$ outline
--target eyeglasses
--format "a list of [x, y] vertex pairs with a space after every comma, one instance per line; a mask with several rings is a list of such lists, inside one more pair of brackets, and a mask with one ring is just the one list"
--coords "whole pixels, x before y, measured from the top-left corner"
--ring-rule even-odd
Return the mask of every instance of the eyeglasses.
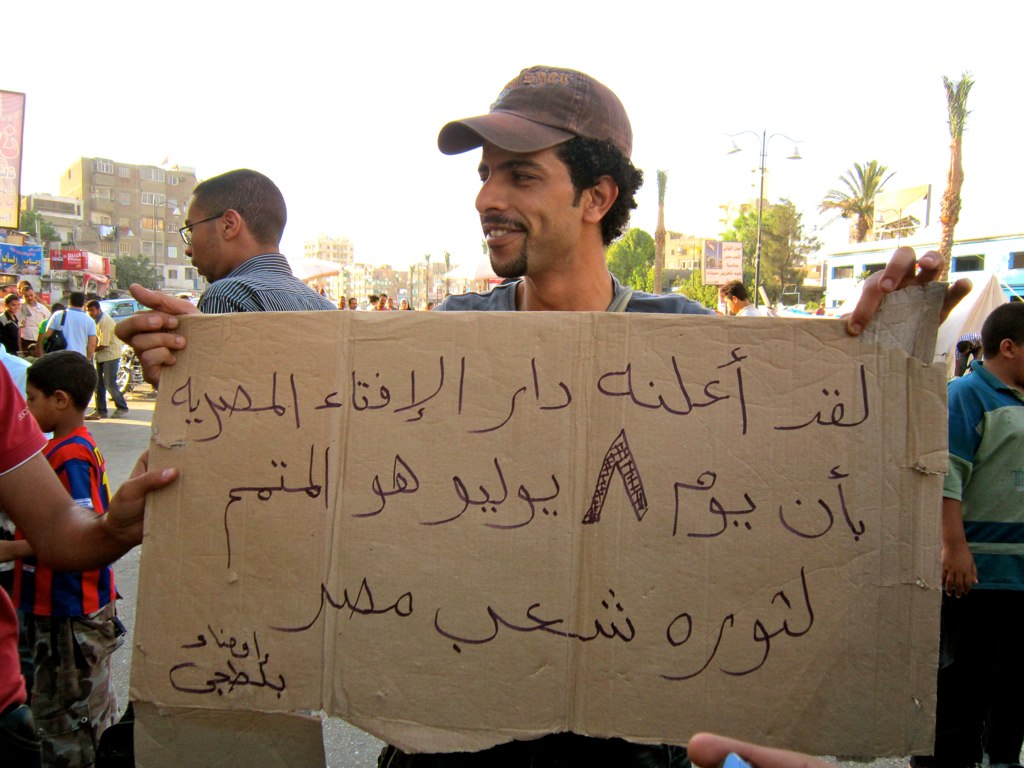
[[192, 233], [192, 229], [199, 224], [210, 222], [225, 216], [226, 211], [216, 215], [193, 223], [183, 227], [178, 230], [180, 235], [186, 246], [191, 245]]

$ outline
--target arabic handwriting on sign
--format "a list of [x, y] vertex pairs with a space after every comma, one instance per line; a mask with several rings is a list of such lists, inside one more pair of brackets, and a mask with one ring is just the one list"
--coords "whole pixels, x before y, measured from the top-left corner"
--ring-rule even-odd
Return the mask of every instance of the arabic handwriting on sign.
[[333, 597], [325, 584], [320, 584], [320, 602], [317, 612], [310, 621], [305, 624], [291, 627], [279, 626], [271, 626], [275, 631], [294, 633], [307, 631], [317, 622], [327, 605], [339, 611], [348, 610], [348, 619], [358, 616], [377, 616], [391, 613], [402, 618], [410, 616], [413, 612], [413, 597], [411, 592], [405, 592], [388, 605], [378, 606], [371, 588], [366, 578], [363, 578], [354, 597], [350, 594], [348, 589], [343, 589], [341, 601]]
[[[647, 409], [660, 409], [672, 415], [686, 416], [698, 408], [708, 407], [734, 396], [713, 391], [722, 384], [718, 378], [705, 383], [702, 389], [704, 399], [694, 399], [684, 380], [677, 360], [674, 355], [670, 357], [674, 378], [674, 388], [678, 389], [678, 397], [666, 397], [665, 393], [658, 392], [654, 380], [646, 381], [647, 395], [642, 392], [643, 386], [636, 387], [631, 361], [621, 370], [605, 372], [598, 380], [597, 389], [601, 394], [612, 397], [627, 397], [637, 406]], [[747, 358], [739, 353], [740, 347], [730, 351], [730, 361], [716, 367], [722, 369], [736, 364], [737, 382], [737, 396], [740, 404], [742, 433], [746, 434], [746, 410], [741, 367], [739, 363]]]
[[[822, 410], [818, 410], [814, 415], [807, 420], [799, 424], [780, 426], [775, 426], [775, 430], [799, 430], [814, 424], [822, 426], [849, 427], [855, 427], [865, 422], [869, 415], [869, 403], [867, 387], [865, 366], [861, 364], [859, 373], [860, 383], [860, 401], [857, 407], [850, 410], [857, 413], [860, 417], [854, 420], [846, 421], [847, 405], [841, 401], [834, 404], [829, 413], [828, 418], [824, 416]], [[827, 398], [835, 397], [839, 398], [841, 394], [839, 389], [822, 388], [821, 393]]]
[[245, 494], [254, 494], [259, 501], [269, 501], [277, 493], [303, 493], [310, 498], [322, 498], [325, 509], [330, 508], [329, 493], [330, 449], [329, 445], [324, 451], [323, 472], [322, 481], [314, 480], [315, 445], [310, 445], [307, 481], [301, 485], [289, 485], [285, 478], [287, 463], [283, 461], [271, 460], [271, 466], [282, 473], [274, 484], [266, 485], [238, 486], [230, 489], [223, 515], [227, 554], [227, 568], [231, 567], [232, 548], [229, 512], [233, 504], [243, 500]]
[[[600, 601], [605, 618], [594, 618], [593, 631], [577, 632], [565, 629], [566, 619], [561, 617], [545, 618], [541, 616], [541, 604], [537, 602], [531, 604], [525, 611], [525, 619], [508, 620], [492, 606], [488, 605], [486, 611], [490, 624], [482, 634], [461, 635], [441, 626], [440, 607], [435, 611], [434, 624], [435, 631], [452, 642], [453, 651], [462, 653], [462, 645], [479, 646], [497, 639], [501, 628], [520, 633], [541, 632], [586, 643], [599, 638], [612, 639], [618, 638], [624, 642], [631, 642], [636, 636], [635, 626], [612, 589], [608, 589], [606, 597]], [[623, 622], [620, 628], [617, 619]]]
[[[517, 498], [526, 502], [529, 508], [529, 517], [525, 520], [520, 522], [503, 524], [497, 523], [484, 523], [488, 527], [504, 530], [510, 530], [524, 527], [533, 521], [536, 515], [538, 502], [550, 502], [557, 498], [560, 492], [560, 485], [556, 476], [552, 473], [551, 478], [554, 489], [549, 496], [532, 496], [531, 492], [521, 483], [517, 490]], [[544, 516], [558, 517], [557, 509], [542, 505], [540, 510]]]
[[492, 496], [489, 490], [482, 484], [478, 486], [480, 496], [471, 496], [466, 484], [460, 476], [453, 476], [452, 480], [456, 495], [463, 504], [462, 509], [455, 514], [441, 520], [421, 521], [421, 525], [434, 526], [450, 523], [460, 518], [470, 506], [479, 506], [482, 512], [498, 513], [498, 507], [508, 499], [508, 486], [498, 458], [494, 457], [493, 462], [501, 491], [500, 496]]
[[[701, 532], [689, 532], [686, 536], [696, 538], [714, 538], [728, 531], [730, 522], [735, 529], [742, 527], [747, 530], [752, 530], [752, 525], [748, 517], [758, 508], [748, 493], [743, 492], [743, 504], [727, 510], [717, 496], [711, 496], [708, 502], [708, 513], [719, 518], [720, 527], [716, 530]], [[675, 498], [675, 508], [673, 528], [673, 537], [677, 534], [683, 496], [682, 491], [708, 492], [713, 488], [717, 479], [717, 474], [709, 470], [701, 473], [694, 484], [676, 482], [674, 486]]]
[[[351, 394], [351, 404], [355, 411], [376, 410], [385, 408], [390, 404], [391, 398], [390, 390], [382, 384], [378, 386], [376, 394], [380, 401], [370, 405], [369, 393], [371, 388], [371, 383], [365, 381], [357, 380], [355, 369], [351, 374], [352, 389]], [[377, 372], [373, 378], [379, 381], [381, 373]]]
[[417, 421], [423, 418], [425, 411], [424, 406], [441, 392], [443, 388], [445, 380], [445, 372], [444, 357], [440, 356], [438, 361], [439, 367], [438, 385], [434, 392], [423, 399], [417, 400], [416, 393], [416, 370], [410, 370], [410, 404], [402, 407], [396, 408], [393, 413], [399, 414], [415, 409], [415, 414], [406, 419], [407, 423]]
[[[270, 689], [280, 698], [286, 686], [284, 675], [269, 675], [266, 668], [270, 660], [269, 653], [261, 652], [257, 633], [253, 630], [251, 646], [247, 640], [240, 643], [235, 636], [225, 638], [223, 629], [218, 633], [208, 624], [206, 634], [198, 634], [196, 642], [180, 645], [183, 650], [195, 651], [207, 647], [228, 653], [216, 662], [217, 669], [211, 675], [208, 668], [193, 661], [187, 661], [176, 664], [169, 670], [169, 679], [173, 688], [180, 692], [194, 694], [216, 694], [220, 696], [245, 687]], [[251, 668], [254, 661], [256, 669]]]
[[[822, 498], [818, 498], [817, 505], [823, 510], [825, 515], [823, 525], [819, 531], [799, 523], [794, 523], [792, 519], [792, 513], [787, 517], [784, 506], [779, 505], [779, 519], [784, 528], [800, 538], [813, 539], [823, 537], [832, 527], [835, 520], [835, 515], [831, 505]], [[858, 520], [855, 524], [850, 515], [843, 488], [842, 480], [848, 477], [848, 473], [842, 473], [838, 464], [830, 470], [829, 479], [838, 481], [836, 487], [838, 505], [847, 526], [853, 535], [855, 541], [859, 541], [861, 535], [865, 534], [866, 526], [863, 520]], [[794, 503], [795, 507], [802, 507], [802, 499], [796, 499]]]
[[[540, 404], [542, 399], [540, 377], [538, 373], [536, 358], [531, 358], [531, 371], [533, 386], [533, 395], [539, 409], [543, 411], [564, 409], [572, 403], [572, 394], [565, 382], [559, 381], [557, 385], [561, 392], [561, 401], [554, 404]], [[516, 411], [517, 399], [528, 392], [529, 388], [525, 385], [520, 387], [513, 393], [510, 403], [508, 414], [502, 421], [495, 425], [485, 428], [469, 430], [471, 434], [482, 434], [497, 431], [510, 422]], [[460, 414], [461, 412], [461, 386], [460, 382]]]
[[[172, 405], [187, 407], [189, 415], [184, 421], [188, 425], [205, 423], [205, 419], [194, 414], [205, 404], [216, 421], [214, 434], [195, 439], [197, 443], [215, 440], [224, 432], [224, 413], [229, 417], [239, 413], [253, 413], [270, 412], [279, 417], [287, 413], [288, 407], [278, 402], [278, 373], [274, 372], [271, 379], [272, 383], [271, 403], [264, 405], [257, 405], [247, 389], [241, 384], [235, 386], [230, 402], [223, 396], [214, 397], [206, 391], [200, 400], [193, 397], [192, 377], [188, 377], [185, 382], [172, 393], [171, 400]], [[291, 406], [293, 413], [296, 429], [301, 428], [301, 422], [296, 381], [294, 374], [289, 374], [289, 381], [292, 398]]]
[[615, 438], [606, 453], [599, 472], [591, 502], [582, 520], [582, 524], [593, 524], [599, 522], [613, 474], [617, 472], [622, 480], [631, 506], [638, 521], [642, 520], [648, 509], [648, 500], [640, 474], [623, 429]]
[[[799, 638], [809, 633], [814, 623], [814, 611], [811, 603], [805, 568], [800, 568], [800, 582], [802, 598], [802, 610], [799, 615], [783, 589], [775, 593], [770, 602], [772, 606], [784, 604], [787, 615], [778, 628], [770, 631], [764, 619], [754, 618], [751, 630], [751, 640], [761, 645], [761, 657], [755, 663], [737, 668], [728, 667], [720, 660], [718, 670], [729, 676], [746, 676], [762, 668], [769, 658], [772, 640], [781, 635], [792, 638]], [[681, 674], [661, 674], [662, 678], [668, 681], [681, 681], [695, 678], [707, 670], [715, 659], [728, 631], [736, 627], [737, 621], [735, 614], [730, 613], [723, 618], [718, 628], [718, 633], [710, 655], [697, 670]], [[674, 617], [666, 627], [666, 638], [669, 645], [675, 648], [683, 647], [693, 635], [693, 619], [687, 611]], [[798, 615], [799, 622], [794, 630], [790, 623], [791, 615]]]
[[699, 491], [706, 491], [713, 488], [717, 480], [717, 474], [712, 471], [708, 470], [703, 472], [699, 475], [694, 483], [689, 483], [677, 482], [674, 484], [675, 506], [672, 536], [677, 536], [680, 513], [680, 491], [688, 490]]
[[375, 475], [371, 483], [371, 490], [380, 500], [380, 507], [372, 512], [353, 514], [353, 517], [360, 518], [376, 516], [383, 511], [389, 497], [400, 494], [412, 494], [419, 490], [420, 485], [417, 476], [409, 465], [401, 456], [396, 454], [393, 465], [392, 474], [391, 489], [385, 490], [382, 486], [379, 474]]

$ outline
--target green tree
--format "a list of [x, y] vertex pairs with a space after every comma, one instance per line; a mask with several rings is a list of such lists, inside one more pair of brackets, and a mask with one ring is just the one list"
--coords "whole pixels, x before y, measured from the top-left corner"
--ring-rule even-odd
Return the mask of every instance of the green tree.
[[115, 269], [116, 280], [119, 288], [126, 289], [133, 283], [137, 283], [148, 289], [159, 289], [159, 283], [158, 276], [148, 258], [142, 255], [129, 255], [115, 258], [111, 261]]
[[684, 280], [681, 278], [677, 279], [674, 285], [678, 288], [680, 292], [689, 298], [711, 309], [717, 309], [719, 286], [704, 284], [701, 270], [696, 269], [691, 271], [689, 278]]
[[42, 243], [47, 243], [55, 241], [60, 241], [61, 237], [54, 227], [41, 216], [38, 212], [30, 210], [21, 211], [19, 224], [20, 230], [31, 235]]
[[851, 242], [863, 243], [872, 229], [874, 218], [874, 198], [883, 188], [885, 184], [894, 174], [890, 173], [886, 176], [887, 166], [879, 165], [875, 159], [863, 166], [857, 163], [839, 179], [845, 188], [829, 190], [819, 206], [819, 212], [836, 211], [839, 217], [853, 220], [851, 227]]
[[606, 258], [609, 270], [624, 284], [638, 290], [651, 291], [654, 283], [655, 243], [651, 235], [642, 229], [633, 228], [608, 248]]
[[667, 181], [667, 172], [663, 170], [657, 170], [658, 203], [658, 214], [655, 235], [655, 258], [653, 284], [654, 282], [653, 293], [663, 293], [663, 273], [665, 265], [666, 232], [664, 222], [664, 204]]
[[[816, 236], [804, 234], [802, 215], [791, 201], [782, 198], [778, 203], [768, 205], [763, 209], [762, 224], [762, 277], [766, 291], [773, 302], [777, 302], [783, 286], [801, 283], [806, 273], [806, 256], [822, 247]], [[747, 210], [733, 222], [732, 230], [726, 233], [724, 240], [741, 242], [743, 246], [745, 283], [752, 283], [752, 277], [748, 280], [747, 264], [753, 261], [756, 247], [757, 210]]]
[[969, 73], [963, 73], [960, 80], [955, 82], [943, 76], [943, 81], [946, 93], [949, 129], [951, 138], [950, 155], [950, 164], [947, 177], [947, 186], [942, 198], [940, 217], [942, 228], [939, 252], [945, 262], [939, 279], [945, 281], [948, 277], [955, 224], [958, 223], [961, 206], [961, 190], [964, 179], [962, 160], [962, 139], [967, 117], [970, 113], [966, 107], [969, 94], [974, 82]]

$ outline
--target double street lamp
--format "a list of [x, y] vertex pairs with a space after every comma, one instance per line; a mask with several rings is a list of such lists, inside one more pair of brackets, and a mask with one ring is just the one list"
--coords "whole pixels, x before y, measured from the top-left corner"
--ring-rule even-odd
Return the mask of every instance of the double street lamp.
[[735, 154], [743, 151], [735, 142], [736, 137], [748, 134], [754, 136], [760, 143], [760, 181], [759, 194], [757, 202], [757, 219], [755, 257], [755, 278], [753, 303], [756, 308], [759, 302], [760, 275], [762, 240], [762, 222], [764, 195], [764, 184], [766, 169], [766, 160], [768, 144], [775, 138], [780, 136], [794, 144], [793, 152], [785, 159], [796, 160], [802, 159], [797, 146], [799, 141], [781, 133], [776, 133], [769, 136], [764, 130], [759, 134], [753, 131], [745, 131], [727, 135], [733, 140], [732, 147], [727, 154]]

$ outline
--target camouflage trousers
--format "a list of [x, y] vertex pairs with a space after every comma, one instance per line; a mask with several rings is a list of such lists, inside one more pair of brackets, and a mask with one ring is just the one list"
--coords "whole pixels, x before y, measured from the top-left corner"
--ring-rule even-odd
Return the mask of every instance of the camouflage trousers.
[[35, 668], [31, 699], [31, 707], [37, 732], [42, 743], [43, 765], [52, 768], [84, 768], [93, 765], [101, 733], [117, 720], [118, 712], [112, 677], [112, 654], [124, 641], [125, 629], [116, 615], [114, 602], [97, 612], [82, 617], [60, 618], [24, 614]]

